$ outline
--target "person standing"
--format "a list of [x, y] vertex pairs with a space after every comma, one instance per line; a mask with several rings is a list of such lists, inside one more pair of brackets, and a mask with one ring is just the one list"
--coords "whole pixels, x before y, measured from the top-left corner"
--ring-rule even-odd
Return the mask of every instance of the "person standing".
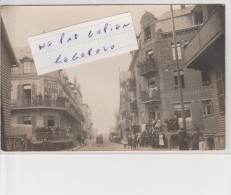
[[124, 149], [126, 149], [128, 144], [128, 139], [126, 134], [124, 134], [122, 141], [123, 146], [124, 144]]
[[188, 146], [188, 140], [187, 136], [186, 131], [182, 128], [179, 133], [179, 150], [188, 150], [189, 149]]
[[206, 150], [206, 146], [205, 141], [203, 137], [199, 137], [199, 150]]
[[164, 139], [164, 135], [160, 130], [159, 135], [159, 146], [160, 148], [164, 148], [165, 144]]
[[191, 139], [192, 149], [193, 150], [199, 150], [199, 130], [197, 129], [195, 129], [194, 133]]

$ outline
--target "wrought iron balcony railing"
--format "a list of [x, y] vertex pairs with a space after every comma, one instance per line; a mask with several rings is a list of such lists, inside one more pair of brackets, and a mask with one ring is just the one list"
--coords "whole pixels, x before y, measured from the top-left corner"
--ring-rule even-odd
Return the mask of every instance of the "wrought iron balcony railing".
[[159, 102], [160, 100], [160, 95], [159, 91], [152, 91], [144, 90], [146, 91], [141, 91], [140, 96], [143, 103], [155, 102]]
[[158, 70], [157, 67], [156, 63], [155, 63], [154, 59], [150, 58], [151, 59], [146, 59], [138, 65], [139, 71], [139, 76], [147, 76], [148, 74], [156, 72]]
[[84, 117], [81, 109], [77, 106], [67, 101], [66, 98], [61, 97], [55, 98], [57, 99], [43, 98], [42, 97], [40, 98], [25, 99], [24, 101], [20, 102], [19, 102], [12, 100], [11, 103], [11, 108], [12, 110], [17, 109], [23, 109], [42, 108], [50, 108], [66, 110], [68, 112], [73, 116], [76, 118], [83, 120], [84, 120]]

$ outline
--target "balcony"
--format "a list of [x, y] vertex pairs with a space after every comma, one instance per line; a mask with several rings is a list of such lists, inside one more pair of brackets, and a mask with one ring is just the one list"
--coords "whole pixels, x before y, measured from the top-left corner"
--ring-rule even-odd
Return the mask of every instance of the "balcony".
[[152, 91], [144, 90], [146, 91], [141, 91], [140, 95], [142, 103], [144, 104], [149, 103], [156, 102], [160, 102], [160, 95], [159, 91]]
[[130, 113], [134, 113], [138, 112], [138, 108], [137, 103], [135, 100], [134, 102], [130, 102]]
[[130, 91], [134, 91], [136, 88], [136, 83], [135, 79], [129, 79], [128, 82], [128, 87]]
[[138, 65], [137, 65], [139, 69], [139, 76], [146, 76], [157, 71], [157, 66], [155, 62], [154, 63], [154, 59], [150, 58], [151, 59], [146, 59]]
[[11, 110], [15, 110], [36, 109], [49, 109], [62, 110], [67, 112], [72, 116], [78, 120], [84, 121], [84, 117], [82, 112], [80, 108], [71, 103], [69, 103], [67, 99], [63, 97], [59, 97], [55, 99], [45, 98], [47, 97], [43, 98], [42, 97], [38, 99], [36, 98], [32, 98], [32, 100], [25, 100], [21, 103], [16, 101], [11, 100]]
[[219, 7], [205, 22], [201, 28], [199, 29], [197, 33], [191, 40], [185, 48], [185, 66], [188, 68], [192, 68], [194, 60], [196, 59], [210, 46], [220, 37], [225, 34], [224, 19], [225, 15], [224, 7]]

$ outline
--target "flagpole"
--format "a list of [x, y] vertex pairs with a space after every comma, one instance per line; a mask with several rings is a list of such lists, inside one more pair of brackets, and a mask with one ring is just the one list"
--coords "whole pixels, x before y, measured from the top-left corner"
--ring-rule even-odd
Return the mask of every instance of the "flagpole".
[[177, 46], [176, 37], [175, 26], [173, 12], [173, 7], [174, 6], [170, 5], [171, 13], [172, 26], [173, 36], [174, 45], [176, 61], [176, 65], [178, 81], [178, 85], [180, 97], [181, 113], [183, 125], [184, 130], [186, 131], [186, 124], [184, 108], [183, 93], [181, 80], [180, 75], [179, 61], [178, 57]]

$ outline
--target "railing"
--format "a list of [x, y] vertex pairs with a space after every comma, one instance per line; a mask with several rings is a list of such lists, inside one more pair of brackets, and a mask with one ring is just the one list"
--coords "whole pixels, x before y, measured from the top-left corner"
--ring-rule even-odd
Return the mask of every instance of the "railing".
[[65, 98], [59, 97], [55, 99], [46, 98], [42, 98], [42, 97], [40, 98], [33, 98], [30, 100], [24, 100], [22, 103], [22, 104], [16, 101], [11, 100], [11, 109], [28, 108], [43, 108], [50, 107], [52, 108], [65, 110], [71, 114], [73, 116], [78, 119], [84, 120], [84, 118], [83, 114], [81, 110], [78, 106], [76, 106], [71, 103], [67, 102], [67, 101]]
[[[176, 35], [177, 37], [180, 36], [191, 34], [192, 34], [198, 31], [198, 29], [203, 25], [201, 24], [193, 26], [187, 28], [176, 30]], [[163, 39], [167, 39], [172, 38], [173, 34], [171, 30], [170, 32], [167, 32], [161, 33], [161, 38]]]
[[153, 101], [160, 101], [160, 93], [157, 91], [152, 91], [144, 90], [146, 91], [141, 91], [140, 96], [143, 103], [147, 103]]
[[55, 128], [52, 129], [43, 127], [44, 128], [37, 128], [35, 134], [35, 140], [38, 141], [52, 140], [53, 141], [69, 141], [72, 136], [71, 137], [71, 133], [70, 130], [64, 129], [66, 128], [61, 129]]
[[144, 76], [149, 73], [152, 72], [158, 71], [157, 70], [157, 66], [153, 59], [146, 59], [146, 60], [138, 65], [139, 70], [139, 74], [140, 76]]
[[224, 24], [223, 17], [224, 17], [222, 11], [224, 9], [219, 8], [207, 19], [203, 25], [199, 30], [197, 33], [191, 40], [185, 48], [185, 55], [186, 67], [188, 62], [206, 46], [211, 41], [215, 38], [220, 37], [218, 36], [224, 33], [224, 27], [223, 22]]

